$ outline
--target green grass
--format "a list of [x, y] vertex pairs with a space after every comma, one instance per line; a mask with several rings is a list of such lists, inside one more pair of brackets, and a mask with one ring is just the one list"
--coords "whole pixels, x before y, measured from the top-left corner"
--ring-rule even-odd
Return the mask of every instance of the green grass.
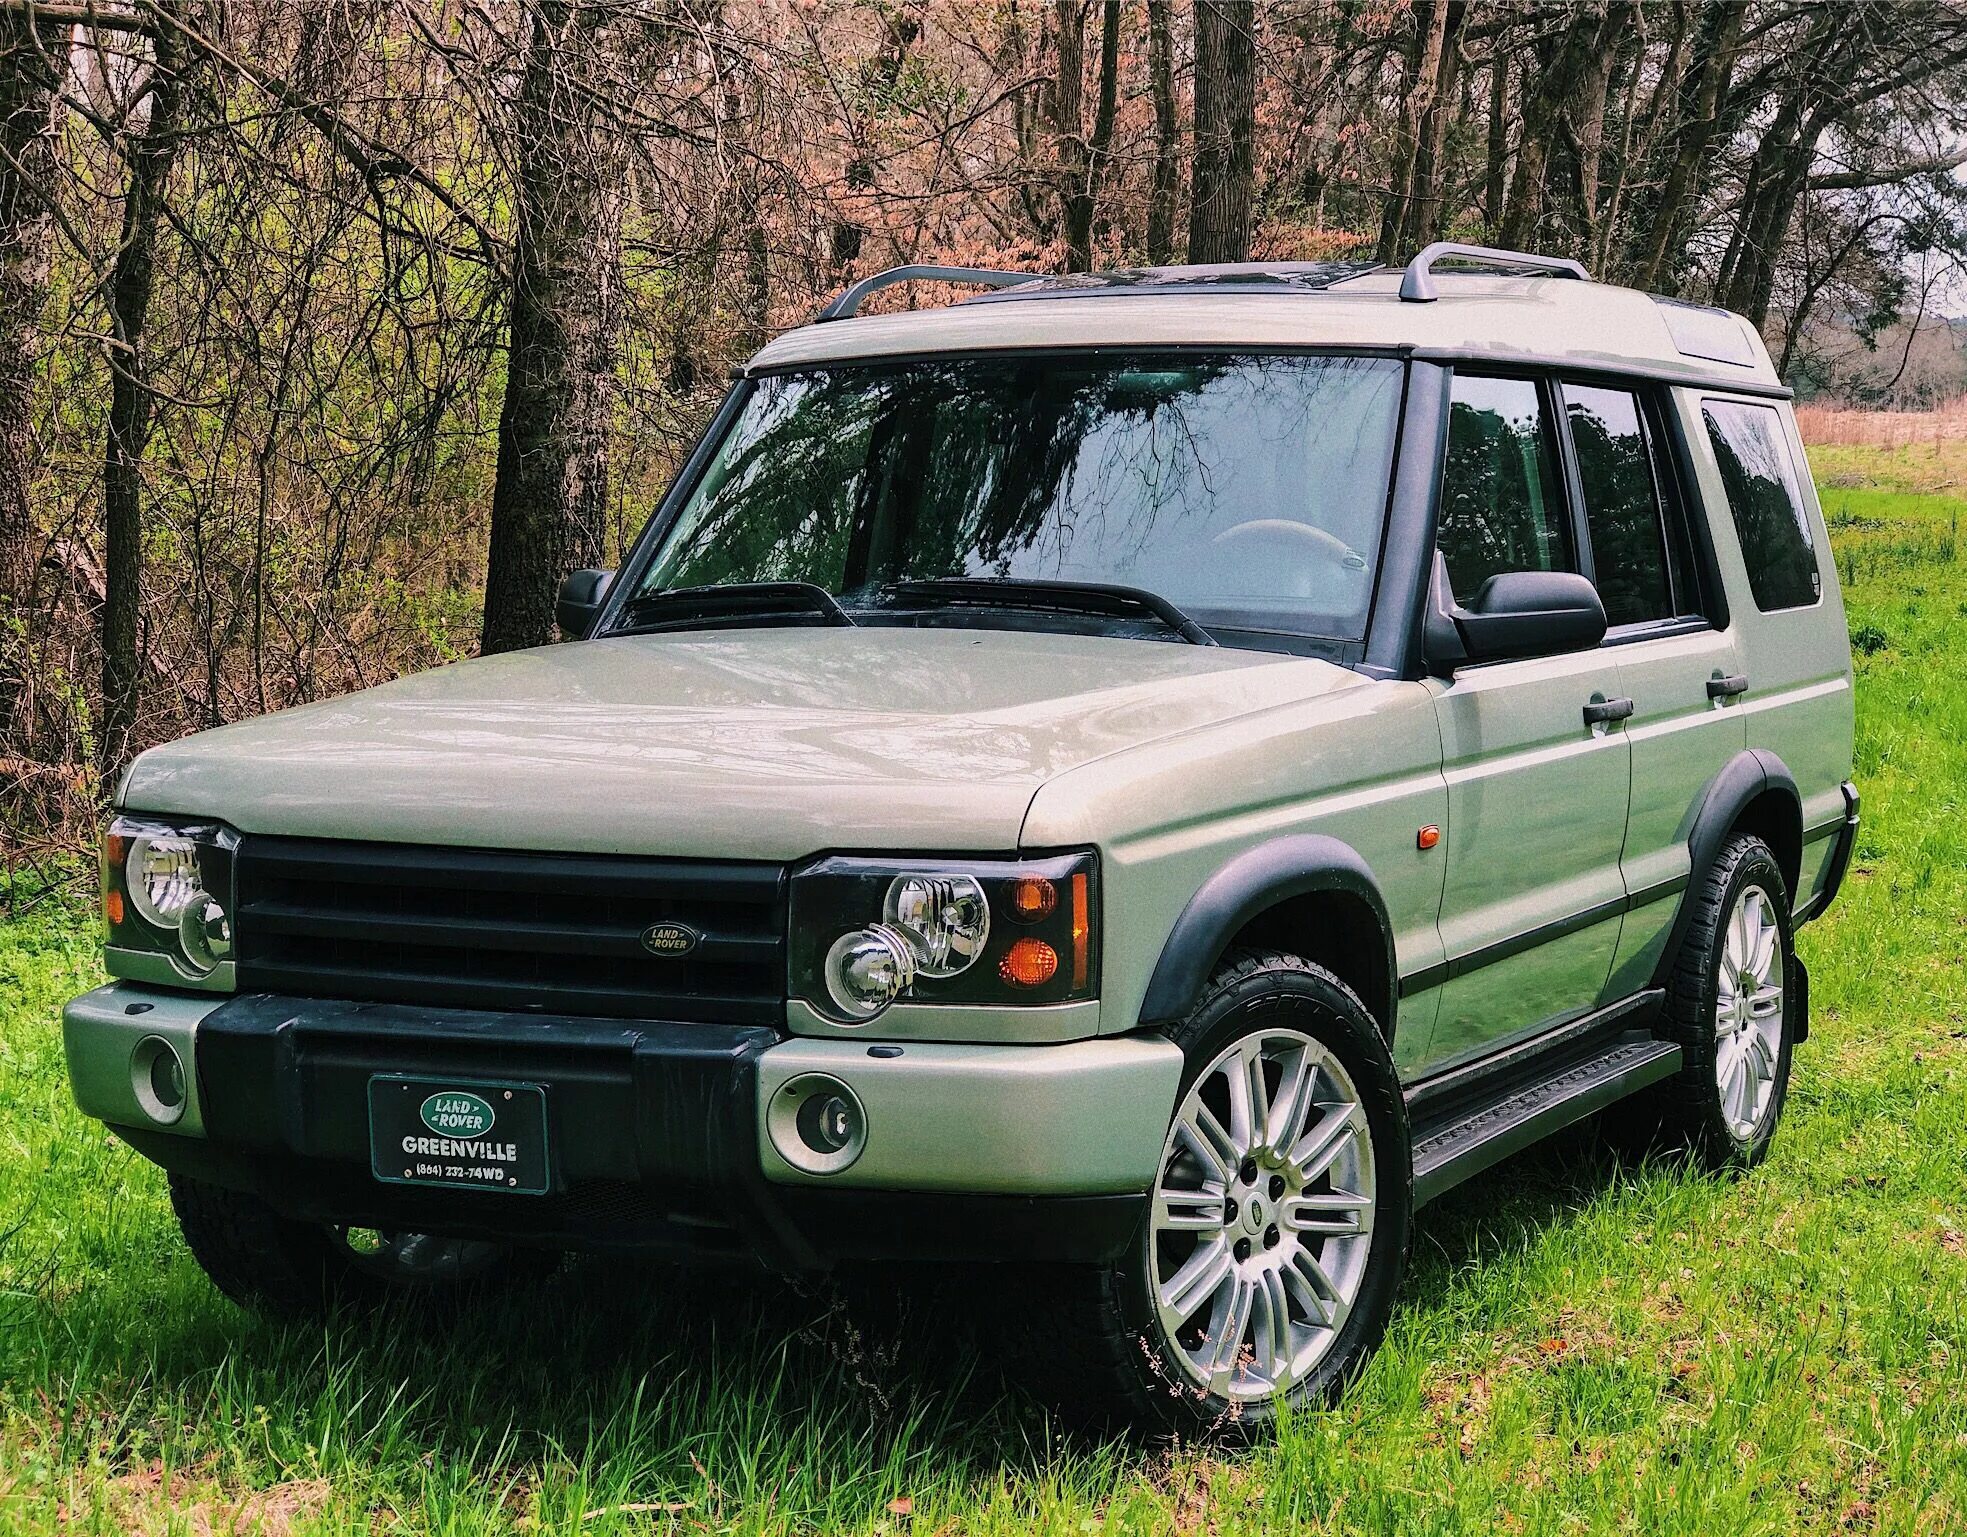
[[531, 1295], [446, 1325], [401, 1316], [282, 1331], [239, 1312], [213, 1294], [179, 1245], [158, 1173], [72, 1110], [61, 1069], [58, 1004], [97, 978], [90, 917], [50, 901], [0, 931], [0, 1531], [651, 1532], [1596, 1532], [1967, 1531], [1967, 858], [1967, 583], [1946, 475], [1881, 449], [1836, 448], [1819, 459], [1861, 655], [1859, 764], [1866, 814], [1857, 867], [1834, 913], [1805, 933], [1816, 1029], [1799, 1055], [1788, 1120], [1767, 1166], [1739, 1182], [1620, 1164], [1585, 1133], [1517, 1160], [1422, 1215], [1405, 1297], [1385, 1349], [1339, 1409], [1298, 1417], [1270, 1447], [1242, 1454], [1085, 1444], [1065, 1432], [1000, 1369], [976, 1287], [902, 1285], [864, 1330], [831, 1293], [625, 1265], [579, 1267]]

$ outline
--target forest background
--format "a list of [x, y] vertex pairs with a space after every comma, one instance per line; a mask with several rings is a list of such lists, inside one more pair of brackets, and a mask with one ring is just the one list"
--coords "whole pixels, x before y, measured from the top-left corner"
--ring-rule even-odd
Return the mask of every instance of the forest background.
[[[0, 0], [0, 855], [17, 875], [85, 845], [120, 766], [147, 744], [471, 654], [548, 642], [559, 575], [616, 560], [717, 402], [730, 367], [859, 276], [914, 260], [1062, 271], [1171, 262], [1406, 257], [1444, 236], [1578, 257], [1601, 278], [1746, 313], [1801, 396], [1918, 411], [1967, 392], [1967, 283], [1967, 5], [1953, 0], [1375, 0], [229, 0]], [[917, 285], [880, 303], [939, 303], [954, 293]]]

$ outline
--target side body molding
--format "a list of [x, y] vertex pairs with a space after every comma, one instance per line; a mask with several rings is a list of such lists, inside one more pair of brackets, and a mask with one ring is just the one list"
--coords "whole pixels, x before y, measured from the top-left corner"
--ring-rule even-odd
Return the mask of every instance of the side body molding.
[[1776, 826], [1757, 818], [1750, 826], [1770, 838], [1794, 898], [1801, 844], [1801, 800], [1794, 778], [1777, 754], [1761, 748], [1744, 749], [1728, 761], [1710, 783], [1689, 831], [1690, 867], [1688, 881], [1654, 977], [1654, 985], [1664, 986], [1669, 978], [1699, 890], [1728, 837], [1751, 805], [1766, 797], [1779, 804]]
[[1140, 1023], [1144, 1026], [1171, 1024], [1183, 1018], [1200, 998], [1213, 968], [1236, 934], [1253, 919], [1280, 904], [1309, 895], [1330, 894], [1365, 904], [1377, 929], [1376, 984], [1364, 997], [1390, 1040], [1393, 1033], [1397, 975], [1391, 925], [1385, 901], [1367, 863], [1350, 845], [1326, 834], [1296, 834], [1266, 842], [1237, 855], [1208, 878], [1186, 905], [1167, 940], [1144, 997]]

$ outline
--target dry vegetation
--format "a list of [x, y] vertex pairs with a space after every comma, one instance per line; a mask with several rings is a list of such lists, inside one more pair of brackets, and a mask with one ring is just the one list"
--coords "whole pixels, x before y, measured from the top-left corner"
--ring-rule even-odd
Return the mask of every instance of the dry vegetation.
[[490, 648], [545, 641], [558, 573], [614, 554], [647, 515], [734, 362], [856, 275], [926, 258], [1046, 270], [1166, 260], [1404, 255], [1434, 236], [1479, 237], [1576, 255], [1606, 276], [1745, 310], [1800, 369], [1821, 366], [1805, 332], [1864, 336], [1918, 323], [1962, 251], [1967, 9], [1962, 0], [1600, 0], [1573, 6], [1534, 0], [1022, 0], [60, 0], [0, 0], [0, 858], [11, 862], [83, 843], [120, 763], [148, 743]]

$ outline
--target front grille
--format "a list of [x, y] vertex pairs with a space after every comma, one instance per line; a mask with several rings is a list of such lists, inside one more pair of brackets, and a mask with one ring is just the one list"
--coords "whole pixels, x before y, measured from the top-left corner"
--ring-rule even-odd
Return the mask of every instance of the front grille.
[[[237, 858], [236, 960], [241, 991], [631, 1018], [774, 1024], [784, 1017], [786, 871], [774, 864], [511, 852], [256, 836], [244, 839]], [[641, 944], [644, 932], [658, 924], [684, 924], [702, 937], [686, 955], [654, 955]]]

